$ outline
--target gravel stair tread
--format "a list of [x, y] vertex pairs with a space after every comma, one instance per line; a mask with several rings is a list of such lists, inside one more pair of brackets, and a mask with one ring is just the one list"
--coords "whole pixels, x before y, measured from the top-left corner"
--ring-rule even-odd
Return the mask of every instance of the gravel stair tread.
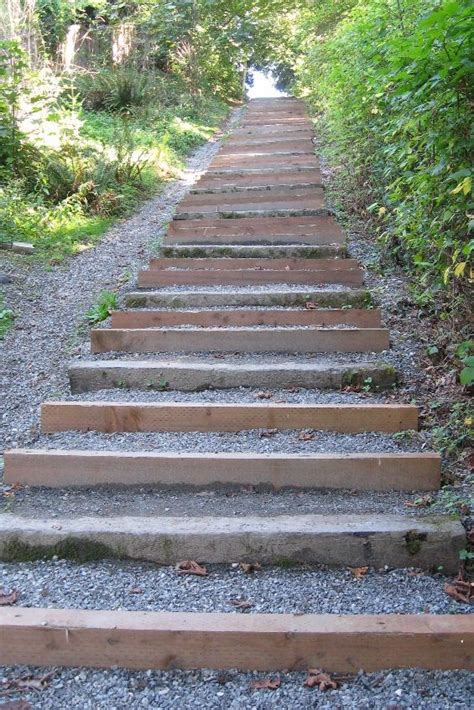
[[[441, 462], [424, 431], [418, 432], [418, 408], [396, 401], [397, 368], [404, 366], [377, 309], [370, 309], [371, 293], [364, 288], [361, 264], [346, 258], [345, 238], [324, 198], [319, 161], [313, 150], [312, 124], [301, 101], [285, 98], [250, 102], [232, 136], [215, 153], [204, 173], [178, 204], [163, 240], [161, 257], [153, 258], [110, 321], [91, 333], [91, 355], [83, 350], [69, 368], [71, 394], [61, 401], [53, 397], [42, 406], [41, 433], [33, 432], [23, 448], [14, 447], [5, 453], [5, 482], [15, 490], [15, 509], [0, 517], [0, 567], [9, 586], [20, 590], [20, 604], [0, 607], [0, 661], [7, 666], [71, 666], [58, 675], [63, 706], [69, 707], [64, 685], [79, 666], [79, 679], [100, 683], [104, 673], [120, 682], [138, 683], [141, 669], [158, 684], [153, 706], [166, 707], [167, 684], [184, 683], [173, 695], [188, 703], [187, 678], [194, 678], [193, 703], [204, 692], [206, 667], [256, 678], [256, 672], [285, 672], [285, 681], [272, 697], [283, 707], [307, 706], [298, 691], [298, 671], [322, 667], [326, 672], [358, 674], [351, 689], [341, 683], [340, 697], [356, 699], [378, 673], [391, 669], [394, 678], [407, 679], [419, 672], [442, 696], [447, 671], [467, 697], [467, 670], [473, 669], [474, 616], [444, 592], [445, 574], [455, 574], [466, 536], [461, 522], [417, 507], [412, 495], [430, 496], [440, 486]], [[216, 707], [253, 707], [253, 700], [225, 680]], [[41, 697], [54, 698], [54, 683]]]

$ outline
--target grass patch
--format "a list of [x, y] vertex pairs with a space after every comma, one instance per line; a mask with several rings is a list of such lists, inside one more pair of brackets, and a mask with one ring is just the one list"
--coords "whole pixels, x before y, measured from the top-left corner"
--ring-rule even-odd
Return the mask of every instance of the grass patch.
[[14, 320], [14, 316], [13, 312], [9, 309], [5, 307], [4, 298], [3, 294], [0, 291], [0, 340], [3, 338], [11, 326]]

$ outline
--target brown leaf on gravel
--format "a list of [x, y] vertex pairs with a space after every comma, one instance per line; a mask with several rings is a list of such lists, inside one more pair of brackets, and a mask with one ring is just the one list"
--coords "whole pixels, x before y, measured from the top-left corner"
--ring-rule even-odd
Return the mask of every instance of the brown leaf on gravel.
[[416, 498], [412, 501], [405, 501], [404, 506], [412, 508], [420, 508], [429, 507], [433, 502], [433, 496], [427, 494], [420, 497], [420, 496]]
[[309, 669], [307, 677], [304, 682], [304, 686], [310, 688], [318, 686], [321, 691], [326, 691], [330, 689], [337, 689], [338, 685], [336, 681], [331, 678], [331, 676], [320, 669]]
[[128, 591], [132, 594], [143, 594], [143, 589], [139, 587], [133, 587]]
[[236, 608], [241, 609], [248, 609], [252, 607], [253, 603], [247, 600], [230, 599], [228, 603]]
[[248, 574], [258, 571], [262, 569], [260, 564], [256, 562], [254, 563], [247, 563], [241, 562], [239, 565], [240, 570], [245, 573]]
[[350, 571], [353, 576], [357, 579], [361, 579], [365, 576], [368, 571], [368, 566], [365, 566], [361, 567], [349, 568]]
[[305, 304], [305, 308], [310, 310], [319, 308], [318, 307], [318, 305], [316, 302], [312, 301], [307, 301]]
[[309, 441], [314, 439], [315, 438], [315, 434], [314, 432], [302, 431], [298, 436], [298, 440], [301, 441]]
[[264, 678], [266, 679], [252, 681], [249, 685], [250, 688], [255, 690], [266, 689], [274, 690], [279, 688], [281, 684], [281, 678]]
[[201, 566], [196, 562], [192, 560], [184, 560], [177, 563], [175, 568], [179, 574], [188, 574], [198, 576], [207, 576], [207, 569]]
[[21, 691], [35, 691], [40, 692], [48, 686], [55, 674], [55, 670], [42, 675], [29, 674], [16, 679], [7, 680], [3, 681], [0, 687], [0, 697]]
[[270, 438], [274, 436], [278, 433], [278, 429], [264, 429], [259, 432], [259, 437], [262, 438]]
[[17, 601], [19, 594], [17, 590], [12, 590], [11, 592], [7, 592], [4, 588], [0, 588], [0, 606], [13, 605]]
[[268, 399], [272, 398], [273, 394], [271, 392], [267, 391], [260, 391], [255, 394], [255, 398], [260, 399]]
[[461, 572], [456, 579], [451, 583], [446, 583], [444, 587], [444, 592], [460, 603], [472, 603], [474, 600], [474, 581], [467, 581]]

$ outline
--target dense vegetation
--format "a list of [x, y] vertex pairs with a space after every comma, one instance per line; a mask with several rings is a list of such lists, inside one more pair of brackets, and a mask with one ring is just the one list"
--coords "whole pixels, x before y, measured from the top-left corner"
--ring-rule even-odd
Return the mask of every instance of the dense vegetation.
[[471, 147], [473, 11], [469, 0], [302, 0], [289, 4], [279, 0], [42, 0], [11, 0], [1, 22], [7, 33], [0, 46], [0, 231], [4, 238], [33, 240], [50, 255], [74, 251], [93, 240], [113, 217], [134, 207], [138, 197], [178, 170], [184, 153], [209, 135], [225, 111], [224, 102], [241, 98], [253, 67], [273, 67], [280, 85], [306, 98], [319, 120], [326, 149], [348, 199], [345, 207], [367, 220], [383, 241], [385, 257], [396, 261], [413, 274], [418, 302], [425, 306], [451, 299], [452, 306], [463, 302], [470, 276], [472, 212]]
[[434, 291], [463, 289], [467, 286], [470, 258], [474, 243], [468, 236], [473, 224], [471, 191], [473, 68], [472, 57], [474, 14], [469, 0], [366, 0], [359, 2], [326, 2], [302, 13], [297, 46], [304, 50], [298, 59], [298, 87], [324, 117], [324, 123], [336, 160], [345, 166], [346, 187], [357, 197], [359, 209], [367, 210], [375, 216], [386, 251], [416, 275], [418, 301], [426, 305], [430, 303]]

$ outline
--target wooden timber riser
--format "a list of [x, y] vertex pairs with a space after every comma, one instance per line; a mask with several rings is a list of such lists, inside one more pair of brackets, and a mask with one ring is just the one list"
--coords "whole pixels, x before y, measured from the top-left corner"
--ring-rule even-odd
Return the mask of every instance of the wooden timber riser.
[[71, 430], [96, 431], [108, 433], [118, 432], [193, 431], [199, 432], [218, 431], [230, 431], [235, 432], [254, 429], [306, 429], [352, 433], [373, 431], [392, 432], [418, 429], [418, 409], [411, 405], [387, 404], [353, 405], [313, 405], [276, 403], [224, 404], [188, 402], [154, 403], [103, 402], [99, 401], [85, 402], [44, 402], [41, 409], [41, 432], [48, 433]]
[[203, 327], [288, 326], [316, 326], [327, 327], [335, 325], [347, 325], [363, 328], [381, 328], [381, 318], [379, 309], [317, 309], [311, 310], [293, 309], [247, 310], [235, 308], [231, 310], [135, 310], [112, 311], [111, 316], [111, 328], [116, 329], [170, 327], [184, 325], [191, 325]]
[[275, 490], [285, 488], [320, 489], [431, 491], [440, 487], [440, 456], [434, 453], [408, 454], [311, 454], [307, 455], [287, 454], [204, 454], [111, 451], [17, 449], [5, 452], [5, 483], [32, 486], [59, 487], [71, 486], [86, 487], [101, 485], [135, 485], [208, 487], [216, 485], [238, 487], [249, 485], [262, 486]]
[[219, 195], [231, 193], [246, 193], [246, 194], [264, 191], [272, 193], [284, 188], [291, 191], [296, 191], [309, 188], [314, 189], [322, 188], [322, 181], [315, 176], [300, 177], [299, 181], [291, 177], [286, 178], [284, 174], [273, 178], [260, 174], [256, 174], [254, 180], [247, 183], [244, 178], [231, 179], [223, 180], [221, 176], [214, 179], [199, 181], [190, 191], [190, 195], [199, 195], [208, 194]]
[[38, 609], [17, 607], [0, 609], [0, 662], [4, 665], [66, 666], [75, 667], [143, 669], [188, 669], [201, 668], [270, 671], [299, 670], [323, 667], [328, 672], [357, 673], [362, 667], [366, 672], [411, 667], [430, 669], [473, 669], [474, 618], [469, 616], [395, 615], [359, 616], [252, 614], [103, 611], [67, 609]]
[[255, 171], [265, 168], [271, 168], [278, 171], [285, 167], [294, 169], [297, 167], [304, 167], [319, 168], [320, 164], [316, 157], [312, 154], [303, 154], [270, 155], [250, 156], [237, 156], [227, 155], [223, 156], [217, 155], [210, 164], [210, 170], [211, 172], [218, 168], [229, 168], [235, 170], [242, 170], [246, 168], [250, 168]]
[[318, 188], [304, 188], [297, 190], [289, 190], [285, 188], [278, 190], [272, 191], [264, 189], [252, 191], [236, 192], [232, 192], [221, 194], [206, 193], [202, 194], [190, 194], [180, 203], [179, 207], [218, 206], [226, 209], [227, 205], [236, 206], [264, 204], [274, 201], [284, 205], [289, 202], [296, 206], [302, 203], [311, 205], [316, 196], [320, 201], [324, 199], [324, 190], [320, 187]]
[[91, 349], [93, 353], [102, 353], [112, 351], [137, 353], [142, 352], [178, 352], [283, 353], [381, 352], [389, 348], [389, 334], [386, 329], [378, 328], [357, 329], [349, 328], [324, 329], [320, 328], [263, 328], [259, 329], [243, 328], [189, 328], [161, 329], [157, 328], [139, 329], [96, 329], [91, 331]]
[[323, 284], [337, 284], [349, 286], [363, 286], [363, 271], [359, 268], [352, 269], [305, 270], [301, 271], [291, 270], [255, 270], [245, 269], [237, 270], [211, 269], [203, 270], [182, 268], [171, 270], [150, 270], [138, 272], [138, 288], [146, 289], [184, 285], [246, 286], [264, 284], [312, 285]]
[[222, 270], [256, 269], [261, 270], [294, 271], [310, 270], [309, 271], [358, 269], [359, 265], [357, 260], [348, 258], [338, 259], [304, 259], [292, 258], [254, 259], [250, 258], [238, 259], [234, 258], [210, 259], [206, 258], [188, 259], [184, 264], [181, 258], [161, 258], [150, 259], [150, 269], [154, 270], [175, 269], [194, 269], [201, 270], [205, 269]]
[[332, 217], [322, 216], [297, 216], [293, 217], [270, 218], [266, 217], [248, 218], [242, 218], [238, 220], [226, 220], [204, 219], [189, 221], [179, 220], [171, 222], [163, 241], [164, 245], [185, 243], [200, 244], [226, 244], [230, 245], [255, 244], [282, 244], [289, 245], [294, 244], [323, 245], [345, 244], [345, 238], [340, 228]]
[[226, 143], [223, 148], [219, 151], [219, 156], [236, 155], [243, 155], [247, 154], [251, 155], [280, 154], [308, 154], [312, 155], [314, 152], [314, 146], [311, 138], [307, 137], [301, 138], [288, 138], [287, 140], [271, 141], [263, 141], [256, 143], [236, 142], [238, 143]]

